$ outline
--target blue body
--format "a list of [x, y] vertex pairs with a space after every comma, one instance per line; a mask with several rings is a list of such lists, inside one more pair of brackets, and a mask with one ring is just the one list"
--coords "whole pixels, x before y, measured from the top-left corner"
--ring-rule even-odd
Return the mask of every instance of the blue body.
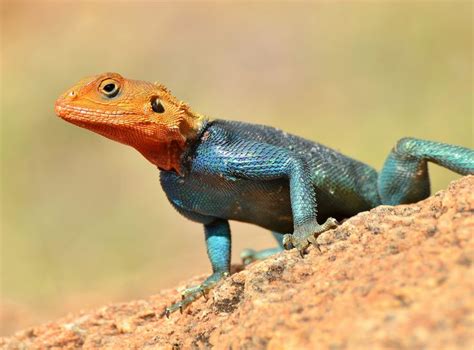
[[[161, 171], [161, 184], [173, 206], [185, 217], [204, 225], [206, 245], [214, 273], [202, 285], [186, 290], [184, 299], [168, 308], [167, 314], [192, 302], [198, 295], [211, 287], [229, 272], [230, 264], [231, 241], [229, 219], [258, 225], [272, 231], [279, 244], [283, 247], [283, 234], [287, 234], [294, 246], [301, 250], [319, 233], [331, 226], [326, 224], [319, 224], [331, 218], [344, 219], [381, 204], [392, 205], [415, 202], [430, 196], [430, 189], [427, 162], [431, 161], [461, 174], [474, 174], [474, 151], [466, 148], [435, 142], [409, 138], [401, 139], [389, 155], [380, 174], [369, 166], [322, 145], [284, 132], [272, 127], [220, 120], [205, 123], [196, 139], [190, 142], [182, 158], [182, 175], [169, 171]], [[278, 250], [274, 249], [254, 256], [263, 257]]]
[[374, 169], [324, 146], [270, 127], [226, 121], [217, 120], [205, 126], [198, 143], [191, 146], [183, 161], [184, 176], [179, 175], [174, 172], [161, 171], [161, 183], [170, 201], [177, 210], [188, 218], [205, 224], [217, 218], [247, 222], [281, 233], [292, 233], [294, 228], [290, 184], [291, 171], [298, 167], [290, 163], [293, 157], [304, 163], [301, 173], [294, 171], [296, 177], [295, 186], [301, 187], [302, 197], [297, 199], [295, 213], [303, 223], [309, 219], [304, 214], [316, 215], [320, 221], [325, 221], [329, 216], [338, 219], [346, 218], [380, 204], [377, 188], [377, 174]]

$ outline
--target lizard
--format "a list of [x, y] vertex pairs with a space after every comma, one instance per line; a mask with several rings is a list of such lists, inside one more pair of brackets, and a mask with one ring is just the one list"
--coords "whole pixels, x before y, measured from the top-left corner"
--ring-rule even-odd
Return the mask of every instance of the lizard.
[[393, 205], [417, 202], [430, 196], [430, 183], [427, 164], [432, 162], [463, 175], [474, 174], [474, 149], [408, 137], [400, 139], [390, 152], [380, 172], [369, 166], [321, 144], [293, 135], [272, 127], [235, 121], [212, 119], [192, 111], [190, 107], [173, 96], [166, 87], [158, 83], [127, 79], [116, 73], [105, 73], [83, 79], [62, 94], [55, 103], [55, 112], [62, 119], [134, 148], [159, 169], [161, 186], [172, 206], [183, 216], [203, 225], [208, 256], [212, 267], [212, 274], [200, 284], [183, 291], [181, 300], [166, 308], [166, 316], [189, 305], [200, 296], [205, 294], [230, 273], [231, 234], [229, 220], [235, 220], [254, 224], [271, 231], [278, 243], [278, 247], [259, 251], [247, 250], [242, 253], [245, 262], [261, 259], [282, 250], [296, 248], [302, 256], [310, 245], [318, 246], [316, 239], [322, 232], [336, 227], [339, 221], [380, 205]]

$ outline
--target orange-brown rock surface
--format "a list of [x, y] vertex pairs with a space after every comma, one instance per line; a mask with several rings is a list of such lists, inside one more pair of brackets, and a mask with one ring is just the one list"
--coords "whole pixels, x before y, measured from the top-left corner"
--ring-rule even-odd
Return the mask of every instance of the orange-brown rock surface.
[[[382, 206], [349, 219], [339, 227], [320, 236], [321, 253], [312, 248], [303, 260], [296, 251], [287, 251], [261, 262], [254, 263], [230, 277], [212, 291], [207, 301], [203, 298], [195, 302], [181, 316], [178, 312], [167, 319], [160, 316], [165, 306], [180, 298], [177, 290], [164, 291], [147, 299], [106, 306], [96, 310], [68, 316], [57, 321], [22, 331], [9, 338], [0, 339], [0, 345], [6, 349], [153, 349], [157, 348], [276, 349], [367, 349], [371, 348], [410, 349], [472, 349], [474, 345], [474, 276], [472, 263], [474, 259], [474, 175], [452, 183], [448, 189], [416, 204], [393, 207]], [[197, 278], [186, 285], [191, 285], [201, 279]]]

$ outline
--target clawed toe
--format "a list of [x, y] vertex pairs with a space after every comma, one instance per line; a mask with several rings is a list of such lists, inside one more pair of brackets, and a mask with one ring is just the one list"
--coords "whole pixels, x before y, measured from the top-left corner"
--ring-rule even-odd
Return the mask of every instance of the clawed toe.
[[293, 248], [297, 249], [302, 257], [303, 257], [309, 245], [313, 245], [319, 252], [321, 251], [317, 242], [317, 237], [322, 233], [333, 228], [337, 227], [338, 223], [334, 218], [328, 218], [324, 224], [318, 225], [314, 228], [310, 230], [297, 231], [293, 234], [286, 234], [283, 238], [283, 244], [284, 248], [288, 250]]
[[317, 242], [317, 237], [315, 235], [308, 237], [308, 242], [316, 249], [317, 249], [318, 252], [321, 253], [320, 245]]
[[309, 242], [307, 238], [305, 238], [301, 239], [293, 234], [288, 234], [284, 236], [283, 241], [284, 248], [288, 250], [294, 248], [296, 248], [299, 252], [301, 257], [304, 257], [305, 252], [308, 246], [309, 246]]
[[294, 248], [293, 241], [293, 235], [291, 234], [285, 234], [283, 238], [283, 245], [286, 250], [290, 250], [290, 249]]
[[200, 291], [197, 291], [192, 294], [187, 294], [186, 296], [184, 292], [182, 295], [182, 300], [178, 302], [173, 304], [165, 309], [165, 315], [168, 319], [170, 315], [170, 314], [174, 312], [179, 310], [181, 314], [183, 313], [183, 309], [188, 305], [190, 304], [202, 295]]
[[201, 296], [208, 300], [208, 296], [207, 293], [223, 278], [227, 277], [230, 274], [227, 272], [219, 272], [215, 273], [209, 277], [201, 284], [197, 286], [186, 289], [181, 295], [181, 301], [178, 302], [171, 305], [165, 309], [164, 314], [169, 319], [170, 314], [178, 310], [182, 313], [184, 308], [193, 302]]
[[333, 218], [329, 217], [326, 221], [321, 227], [322, 227], [322, 231], [318, 233], [321, 233], [330, 229], [336, 228], [339, 224], [337, 220]]

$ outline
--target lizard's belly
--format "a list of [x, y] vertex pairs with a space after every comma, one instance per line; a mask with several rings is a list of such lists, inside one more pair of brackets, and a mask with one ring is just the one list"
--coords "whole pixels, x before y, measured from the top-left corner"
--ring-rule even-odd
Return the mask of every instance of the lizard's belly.
[[186, 177], [181, 177], [171, 172], [161, 172], [161, 183], [171, 203], [182, 210], [207, 216], [250, 223], [275, 231], [283, 233], [293, 232], [293, 222], [288, 181], [283, 179], [259, 181], [236, 178], [232, 179], [214, 175], [212, 176], [199, 174]]

